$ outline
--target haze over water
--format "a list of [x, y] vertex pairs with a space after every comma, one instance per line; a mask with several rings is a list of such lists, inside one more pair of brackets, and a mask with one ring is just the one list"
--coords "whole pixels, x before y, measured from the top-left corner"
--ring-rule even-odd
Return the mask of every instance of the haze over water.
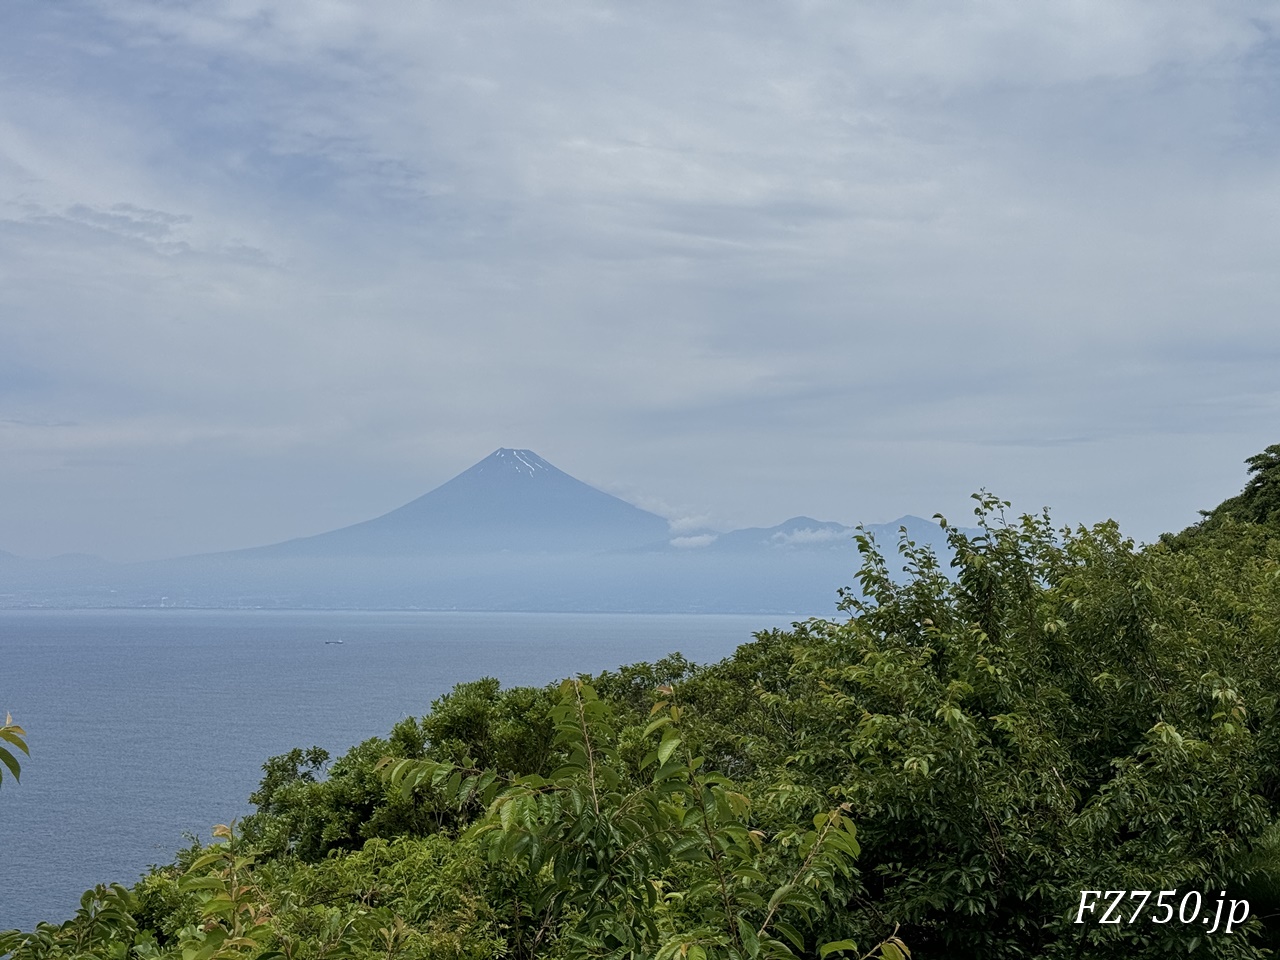
[[7, 709], [27, 729], [32, 754], [19, 785], [7, 779], [0, 790], [0, 929], [33, 927], [40, 920], [63, 920], [74, 911], [80, 893], [97, 882], [133, 883], [149, 864], [168, 862], [190, 832], [208, 840], [211, 826], [251, 812], [247, 801], [268, 756], [316, 744], [336, 755], [365, 738], [386, 734], [397, 719], [427, 713], [432, 700], [461, 682], [494, 675], [506, 685], [544, 684], [575, 673], [594, 672], [679, 651], [691, 660], [708, 663], [728, 655], [755, 631], [789, 624], [788, 617], [671, 615], [120, 610], [116, 611], [0, 611], [0, 659], [6, 666], [0, 714]]

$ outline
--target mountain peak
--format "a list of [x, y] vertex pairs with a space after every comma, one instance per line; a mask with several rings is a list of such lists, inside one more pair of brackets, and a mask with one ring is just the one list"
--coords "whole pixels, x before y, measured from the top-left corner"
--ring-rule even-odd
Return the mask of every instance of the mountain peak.
[[598, 552], [664, 541], [668, 534], [668, 521], [571, 477], [529, 449], [501, 448], [430, 492], [380, 517], [324, 534], [259, 549], [276, 555], [355, 556], [463, 555], [488, 551], [547, 552]]
[[491, 470], [509, 471], [533, 477], [540, 472], [549, 472], [556, 469], [547, 461], [529, 449], [499, 448], [472, 468], [480, 472]]

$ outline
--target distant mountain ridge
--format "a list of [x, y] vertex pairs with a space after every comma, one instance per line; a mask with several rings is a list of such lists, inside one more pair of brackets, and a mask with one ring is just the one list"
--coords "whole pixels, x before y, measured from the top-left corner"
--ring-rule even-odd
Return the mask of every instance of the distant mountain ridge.
[[[774, 526], [719, 533], [703, 529], [674, 535], [667, 520], [569, 476], [529, 449], [501, 448], [443, 484], [387, 514], [332, 531], [256, 548], [123, 565], [78, 555], [31, 561], [0, 553], [0, 606], [162, 606], [263, 608], [792, 613], [801, 616], [831, 614], [838, 588], [854, 585], [859, 564], [852, 526], [799, 515]], [[900, 526], [913, 541], [946, 555], [945, 531], [937, 524], [909, 515], [891, 523], [866, 525], [892, 566]]]

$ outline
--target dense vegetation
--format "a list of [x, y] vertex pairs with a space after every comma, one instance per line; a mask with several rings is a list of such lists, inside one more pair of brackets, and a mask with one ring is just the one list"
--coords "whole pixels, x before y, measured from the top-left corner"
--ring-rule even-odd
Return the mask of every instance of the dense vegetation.
[[[1007, 504], [979, 495], [977, 536], [949, 528], [954, 570], [907, 541], [892, 563], [864, 536], [859, 588], [841, 596], [842, 621], [815, 620], [759, 635], [722, 663], [696, 667], [677, 655], [541, 689], [503, 689], [492, 679], [459, 685], [429, 711], [331, 762], [324, 750], [298, 750], [267, 761], [252, 816], [135, 884], [89, 890], [71, 921], [0, 936], [0, 950], [15, 958], [130, 957], [656, 958], [873, 956], [925, 958], [1268, 957], [1280, 941], [1280, 447], [1250, 459], [1250, 484], [1188, 531], [1140, 549], [1111, 524], [1055, 532], [1047, 515], [1005, 519]], [[1249, 898], [1253, 915], [1232, 934], [1191, 923], [1076, 923], [1081, 891], [1125, 889]]]

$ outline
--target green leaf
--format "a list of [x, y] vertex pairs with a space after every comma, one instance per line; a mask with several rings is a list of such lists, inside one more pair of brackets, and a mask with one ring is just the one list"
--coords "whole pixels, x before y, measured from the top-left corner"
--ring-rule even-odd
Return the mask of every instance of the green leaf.
[[650, 722], [643, 732], [642, 736], [646, 738], [671, 723], [671, 718], [668, 716], [661, 716]]
[[752, 927], [742, 916], [736, 918], [737, 927], [744, 947], [747, 951], [748, 957], [755, 957], [759, 955], [760, 951], [760, 942], [757, 933]]
[[773, 929], [784, 936], [798, 950], [804, 950], [804, 940], [802, 936], [796, 928], [786, 921], [776, 919], [773, 923]]
[[819, 948], [819, 954], [820, 960], [824, 960], [829, 954], [840, 952], [857, 952], [857, 945], [853, 940], [847, 939], [829, 942], [822, 944]]
[[671, 736], [664, 739], [659, 746], [657, 752], [660, 765], [665, 765], [668, 761], [673, 753], [679, 746], [682, 740], [677, 736]]
[[794, 884], [789, 883], [783, 885], [778, 888], [771, 897], [768, 903], [768, 911], [772, 913], [791, 899], [795, 892], [796, 888]]
[[6, 748], [0, 748], [0, 761], [4, 766], [8, 768], [15, 781], [18, 781], [20, 777], [20, 765], [16, 758]]
[[225, 886], [225, 882], [219, 877], [204, 877], [183, 877], [179, 883], [179, 888], [184, 891], [209, 890], [222, 890]]
[[0, 728], [0, 739], [5, 741], [16, 747], [29, 756], [29, 750], [27, 745], [23, 739], [24, 732], [21, 727], [11, 726], [9, 727]]

